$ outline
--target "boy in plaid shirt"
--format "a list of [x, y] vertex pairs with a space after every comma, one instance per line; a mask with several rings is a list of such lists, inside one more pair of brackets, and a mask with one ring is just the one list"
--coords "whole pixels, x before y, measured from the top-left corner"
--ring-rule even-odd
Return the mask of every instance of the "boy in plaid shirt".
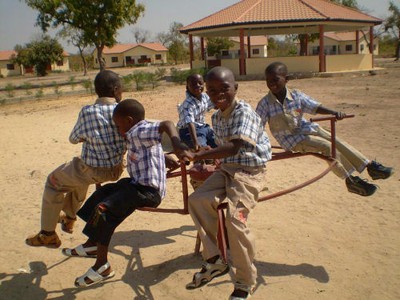
[[182, 141], [187, 144], [191, 148], [197, 150], [201, 147], [209, 146], [214, 148], [216, 146], [214, 133], [211, 127], [205, 123], [205, 113], [214, 108], [214, 107], [208, 95], [203, 92], [204, 88], [204, 82], [203, 77], [199, 74], [193, 74], [188, 76], [186, 82], [186, 98], [182, 104], [178, 107], [179, 119], [177, 126], [179, 130], [179, 134]]
[[126, 150], [125, 141], [118, 131], [112, 119], [113, 110], [122, 97], [122, 87], [118, 74], [111, 71], [106, 70], [97, 74], [94, 81], [95, 88], [98, 98], [94, 104], [83, 107], [80, 112], [76, 123], [70, 135], [70, 142], [74, 144], [82, 143], [81, 157], [74, 157], [72, 161], [61, 165], [48, 176], [43, 194], [41, 216], [41, 228], [40, 232], [26, 239], [26, 244], [32, 246], [60, 247], [61, 242], [55, 230], [57, 223], [61, 222], [62, 230], [68, 233], [72, 233], [77, 212], [85, 199], [89, 185], [104, 182], [118, 180], [123, 170], [123, 156]]
[[187, 285], [187, 289], [194, 289], [200, 287], [217, 276], [221, 276], [229, 271], [229, 266], [221, 259], [217, 243], [217, 206], [224, 202], [228, 202], [226, 225], [230, 248], [231, 262], [236, 271], [233, 277], [234, 281], [234, 290], [229, 299], [248, 299], [256, 282], [257, 273], [254, 263], [255, 241], [247, 225], [247, 219], [257, 202], [259, 193], [263, 188], [265, 181], [265, 173], [266, 163], [271, 157], [271, 149], [269, 140], [264, 132], [260, 117], [255, 112], [247, 102], [236, 99], [237, 85], [231, 70], [223, 67], [215, 67], [209, 71], [206, 77], [206, 89], [217, 110], [212, 117], [212, 125], [217, 138], [217, 148], [202, 149], [194, 153], [186, 152], [185, 157], [190, 160], [209, 159], [220, 159], [222, 165], [207, 180], [189, 196], [189, 211], [197, 229], [203, 245], [202, 255], [205, 262], [201, 270], [194, 274], [192, 281]]
[[127, 169], [130, 177], [121, 179], [117, 182], [104, 185], [93, 193], [78, 212], [78, 216], [86, 222], [83, 232], [89, 239], [83, 244], [72, 249], [66, 248], [62, 250], [64, 255], [76, 257], [96, 257], [96, 262], [86, 273], [75, 280], [75, 287], [85, 287], [105, 280], [115, 275], [108, 261], [108, 246], [115, 229], [136, 209], [142, 207], [157, 207], [165, 196], [166, 190], [166, 166], [172, 169], [178, 167], [178, 163], [169, 156], [165, 157], [161, 144], [161, 136], [164, 132], [170, 137], [175, 154], [179, 157], [183, 150], [189, 149], [181, 141], [174, 125], [171, 121], [149, 122], [145, 120], [145, 110], [139, 102], [133, 99], [127, 99], [118, 104], [115, 109], [113, 118], [121, 134], [126, 138], [128, 144], [127, 163]]
[[[343, 119], [346, 115], [345, 113], [333, 110], [325, 107], [309, 96], [297, 90], [292, 90], [285, 87], [288, 80], [288, 73], [287, 66], [280, 62], [274, 62], [265, 69], [266, 82], [270, 91], [257, 105], [256, 111], [260, 116], [264, 125], [268, 123], [272, 134], [283, 149], [289, 151], [305, 153], [319, 153], [326, 156], [331, 156], [331, 134], [315, 123], [307, 121], [303, 116], [304, 113], [330, 115], [334, 115], [338, 120]], [[336, 145], [337, 153], [336, 157], [337, 163], [332, 172], [340, 178], [345, 179], [346, 186], [349, 192], [355, 193], [362, 196], [369, 196], [375, 193], [377, 186], [366, 181], [358, 176], [351, 175], [355, 171], [360, 173], [366, 169], [373, 180], [389, 178], [393, 172], [392, 168], [384, 166], [376, 161], [372, 161], [349, 144], [336, 137]]]

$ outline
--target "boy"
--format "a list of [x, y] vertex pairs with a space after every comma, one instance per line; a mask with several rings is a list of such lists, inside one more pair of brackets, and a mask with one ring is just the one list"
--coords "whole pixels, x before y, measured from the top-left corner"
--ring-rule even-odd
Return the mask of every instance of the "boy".
[[263, 189], [266, 162], [271, 158], [271, 149], [268, 137], [265, 135], [260, 118], [247, 102], [236, 99], [237, 87], [232, 71], [223, 67], [215, 67], [208, 72], [206, 79], [207, 91], [217, 110], [212, 117], [212, 123], [217, 139], [218, 147], [200, 150], [194, 153], [185, 153], [185, 157], [190, 160], [207, 159], [220, 159], [221, 163], [220, 168], [214, 173], [199, 187], [189, 196], [189, 211], [197, 229], [203, 245], [202, 255], [205, 262], [201, 270], [193, 275], [193, 280], [186, 287], [190, 289], [197, 288], [212, 280], [215, 276], [221, 276], [229, 271], [228, 265], [222, 261], [217, 245], [217, 206], [223, 202], [228, 202], [226, 225], [230, 248], [232, 266], [237, 270], [234, 276], [234, 290], [229, 299], [248, 299], [256, 282], [257, 271], [254, 265], [255, 241], [247, 225], [247, 217], [257, 203], [259, 192]]
[[[286, 87], [288, 80], [288, 71], [286, 65], [280, 62], [274, 62], [265, 69], [266, 82], [270, 91], [257, 105], [256, 111], [261, 117], [264, 126], [268, 121], [271, 132], [282, 148], [289, 151], [305, 153], [305, 152], [320, 153], [326, 156], [330, 156], [331, 152], [330, 132], [323, 129], [317, 124], [309, 122], [303, 117], [303, 113], [318, 114], [330, 114], [335, 116], [339, 120], [346, 116], [344, 113], [332, 110], [323, 106], [319, 103], [307, 95], [297, 90], [291, 90]], [[356, 170], [360, 173], [366, 168], [369, 174], [373, 180], [380, 179], [385, 179], [391, 176], [393, 171], [392, 168], [386, 167], [375, 161], [371, 161], [358, 151], [351, 146], [336, 137], [337, 158], [337, 163], [333, 171], [337, 176], [344, 179], [349, 192], [355, 193], [364, 196], [371, 196], [377, 189], [376, 185], [371, 184], [357, 176], [351, 176], [352, 172]]]
[[106, 70], [97, 74], [94, 81], [96, 91], [98, 98], [93, 105], [84, 106], [79, 114], [78, 119], [69, 138], [72, 144], [82, 143], [82, 152], [80, 157], [76, 157], [71, 161], [60, 166], [48, 176], [43, 194], [41, 216], [41, 229], [39, 233], [26, 239], [26, 244], [32, 246], [60, 247], [61, 242], [55, 230], [57, 223], [61, 222], [63, 232], [72, 233], [77, 212], [85, 199], [89, 185], [109, 181], [114, 181], [119, 178], [123, 170], [122, 162], [126, 147], [123, 137], [120, 136], [116, 127], [112, 120], [112, 114], [115, 107], [122, 97], [122, 87], [118, 74], [111, 71]]
[[193, 74], [188, 76], [186, 82], [186, 98], [182, 104], [178, 107], [179, 117], [178, 127], [181, 140], [191, 148], [197, 150], [201, 147], [209, 146], [213, 148], [216, 147], [214, 133], [208, 124], [205, 123], [205, 112], [207, 112], [214, 108], [214, 107], [209, 97], [206, 93], [203, 93], [204, 87], [204, 82], [203, 77], [199, 74]]
[[114, 274], [108, 262], [108, 247], [113, 233], [117, 226], [137, 208], [142, 207], [157, 207], [165, 196], [166, 178], [164, 153], [161, 144], [161, 135], [164, 131], [170, 137], [174, 151], [179, 156], [183, 149], [188, 149], [180, 140], [174, 124], [170, 121], [154, 122], [145, 121], [145, 110], [139, 102], [133, 99], [127, 99], [118, 104], [114, 111], [113, 118], [121, 134], [126, 137], [128, 145], [127, 162], [127, 169], [130, 177], [121, 179], [117, 182], [104, 185], [93, 193], [78, 212], [78, 216], [86, 222], [83, 232], [89, 238], [84, 244], [72, 249], [65, 248], [62, 252], [68, 256], [75, 256], [96, 257], [96, 262], [86, 273], [75, 280], [75, 286], [80, 287], [85, 287], [102, 281], [111, 278]]

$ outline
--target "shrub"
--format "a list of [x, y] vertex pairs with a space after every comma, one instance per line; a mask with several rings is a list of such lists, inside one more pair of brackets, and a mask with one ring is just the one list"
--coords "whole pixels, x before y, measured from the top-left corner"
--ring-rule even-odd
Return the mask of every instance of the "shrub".
[[11, 98], [14, 97], [15, 86], [11, 83], [7, 83], [7, 85], [5, 87], [5, 91], [7, 92], [7, 96]]
[[88, 93], [93, 94], [93, 85], [91, 80], [89, 79], [87, 79], [81, 82], [82, 85]]

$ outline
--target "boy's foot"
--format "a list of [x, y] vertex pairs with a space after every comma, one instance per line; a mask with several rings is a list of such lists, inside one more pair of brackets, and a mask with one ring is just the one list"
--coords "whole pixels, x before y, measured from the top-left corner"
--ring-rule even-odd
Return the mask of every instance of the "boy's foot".
[[371, 184], [357, 176], [348, 176], [345, 181], [348, 191], [363, 196], [370, 196], [375, 193], [376, 189], [377, 191], [377, 186], [373, 184]]
[[214, 278], [226, 274], [229, 270], [229, 266], [222, 261], [220, 257], [213, 263], [205, 262], [202, 267], [202, 269], [198, 272], [194, 274], [192, 281], [186, 285], [186, 289], [193, 289], [198, 288], [204, 285], [209, 282]]
[[390, 177], [393, 173], [393, 168], [389, 167], [386, 167], [379, 163], [375, 161], [371, 161], [371, 162], [367, 167], [368, 174], [370, 175], [373, 180], [380, 179], [386, 179]]
[[76, 220], [76, 218], [72, 218], [68, 217], [65, 213], [61, 213], [59, 217], [59, 221], [57, 222], [61, 223], [61, 228], [64, 232], [71, 233], [69, 234], [73, 233], [73, 227]]
[[57, 248], [61, 246], [61, 242], [58, 236], [55, 232], [50, 234], [49, 234], [42, 231], [37, 234], [32, 236], [29, 236], [25, 241], [27, 245], [32, 246], [41, 246], [53, 248]]
[[246, 291], [239, 289], [235, 288], [231, 295], [230, 296], [229, 300], [243, 300], [250, 299], [251, 295], [248, 291]]

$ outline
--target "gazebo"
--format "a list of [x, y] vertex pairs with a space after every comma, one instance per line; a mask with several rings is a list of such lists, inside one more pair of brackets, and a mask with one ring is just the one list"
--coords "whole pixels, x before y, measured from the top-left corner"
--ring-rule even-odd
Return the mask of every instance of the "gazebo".
[[[279, 60], [287, 64], [290, 70], [294, 72], [331, 72], [355, 70], [369, 70], [374, 68], [373, 53], [373, 27], [382, 23], [382, 20], [345, 6], [334, 3], [328, 0], [243, 0], [180, 29], [181, 33], [189, 35], [190, 53], [190, 62], [191, 68], [198, 68], [207, 66], [207, 59], [205, 55], [205, 39], [212, 37], [239, 37], [240, 41], [239, 59], [220, 59], [218, 64], [229, 68], [237, 75], [258, 75], [263, 74], [265, 67], [273, 61]], [[264, 57], [251, 57], [250, 48], [250, 37], [263, 35], [268, 36], [274, 35], [301, 34], [306, 35], [306, 44], [308, 35], [314, 33], [319, 33], [319, 49], [324, 49], [324, 41], [323, 37], [325, 32], [342, 32], [344, 31], [354, 31], [356, 43], [356, 53], [343, 55], [327, 55], [321, 50], [318, 55], [312, 56]], [[359, 46], [360, 32], [369, 31], [369, 54], [359, 54]], [[193, 37], [200, 37], [201, 51], [202, 55], [200, 60], [194, 60]], [[245, 49], [245, 39], [247, 39], [247, 49]]]

